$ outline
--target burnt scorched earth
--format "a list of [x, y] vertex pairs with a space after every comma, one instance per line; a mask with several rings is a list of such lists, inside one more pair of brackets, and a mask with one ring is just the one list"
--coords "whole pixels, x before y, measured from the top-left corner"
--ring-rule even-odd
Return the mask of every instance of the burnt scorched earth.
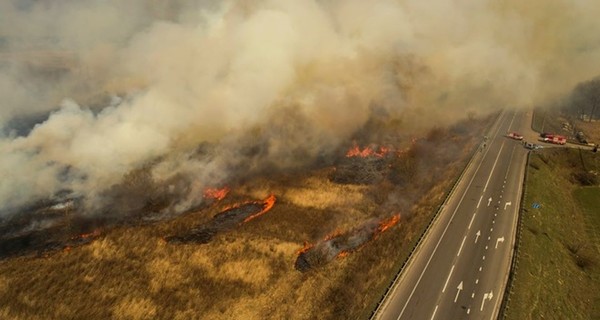
[[342, 257], [361, 248], [366, 243], [371, 240], [376, 238], [380, 234], [396, 224], [401, 220], [399, 214], [380, 221], [370, 221], [357, 228], [345, 233], [339, 233], [328, 236], [322, 241], [314, 245], [306, 244], [304, 248], [299, 251], [295, 264], [295, 268], [301, 272], [305, 272], [311, 269], [320, 267], [328, 263], [337, 257]]
[[53, 251], [69, 249], [89, 243], [100, 236], [102, 232], [96, 227], [102, 223], [89, 218], [85, 218], [72, 214], [76, 204], [72, 199], [61, 203], [39, 204], [30, 208], [28, 212], [0, 221], [0, 259], [24, 255], [32, 255], [43, 256]]
[[250, 202], [234, 206], [223, 211], [214, 216], [212, 220], [205, 224], [192, 228], [188, 233], [181, 235], [177, 235], [165, 237], [165, 241], [169, 243], [188, 243], [207, 244], [218, 233], [230, 230], [241, 224], [249, 221], [269, 211], [273, 206], [276, 200], [275, 196], [271, 195], [263, 201]]

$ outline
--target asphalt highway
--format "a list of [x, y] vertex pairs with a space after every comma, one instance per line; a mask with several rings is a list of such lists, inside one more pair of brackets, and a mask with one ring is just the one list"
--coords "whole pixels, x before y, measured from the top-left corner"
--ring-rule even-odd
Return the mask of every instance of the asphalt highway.
[[482, 141], [480, 149], [472, 159], [459, 182], [430, 228], [375, 315], [377, 319], [496, 319], [507, 281], [514, 248], [514, 241], [527, 153], [521, 142], [505, 137], [511, 131], [525, 132], [530, 126], [526, 112], [514, 111], [503, 111]]

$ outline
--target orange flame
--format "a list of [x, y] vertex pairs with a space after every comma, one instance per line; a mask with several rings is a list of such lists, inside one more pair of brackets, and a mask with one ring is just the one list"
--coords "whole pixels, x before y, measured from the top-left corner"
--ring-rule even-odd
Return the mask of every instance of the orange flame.
[[343, 258], [349, 255], [349, 252], [347, 251], [344, 251], [340, 252], [337, 256], [337, 258]]
[[225, 187], [220, 189], [216, 188], [208, 188], [204, 190], [203, 194], [204, 198], [210, 199], [221, 200], [228, 194], [230, 190], [228, 187]]
[[304, 244], [303, 248], [302, 248], [297, 251], [297, 255], [299, 255], [305, 252], [306, 252], [311, 249], [314, 245], [309, 243], [305, 241]]
[[336, 230], [326, 236], [323, 240], [324, 241], [328, 241], [342, 235], [344, 233], [340, 230]]
[[99, 229], [95, 229], [95, 230], [89, 233], [80, 234], [72, 237], [71, 239], [73, 240], [82, 239], [94, 238], [100, 236], [101, 233]]
[[369, 157], [383, 157], [388, 153], [390, 152], [390, 149], [386, 147], [380, 146], [378, 152], [373, 149], [369, 147], [365, 147], [365, 148], [361, 150], [359, 146], [354, 141], [354, 146], [347, 151], [346, 156], [347, 157], [360, 157], [364, 158]]
[[397, 214], [386, 220], [381, 221], [377, 229], [377, 233], [381, 233], [385, 231], [395, 225], [400, 221], [400, 214]]
[[249, 221], [269, 211], [274, 205], [276, 201], [276, 197], [272, 194], [264, 200], [263, 201], [263, 209], [259, 212], [249, 216], [244, 220], [244, 223]]

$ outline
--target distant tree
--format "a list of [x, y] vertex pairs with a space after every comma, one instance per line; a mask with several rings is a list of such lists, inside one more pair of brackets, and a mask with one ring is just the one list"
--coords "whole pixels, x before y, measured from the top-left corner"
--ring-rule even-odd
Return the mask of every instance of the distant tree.
[[593, 120], [596, 113], [600, 108], [600, 77], [588, 81], [580, 83], [575, 87], [566, 106], [567, 111], [572, 114], [576, 114], [582, 120], [584, 120], [584, 115], [589, 115], [589, 122]]

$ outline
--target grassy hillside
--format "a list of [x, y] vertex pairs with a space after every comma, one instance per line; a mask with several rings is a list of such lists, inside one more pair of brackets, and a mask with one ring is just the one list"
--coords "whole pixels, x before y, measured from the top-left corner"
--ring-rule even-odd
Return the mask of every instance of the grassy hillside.
[[[599, 155], [589, 152], [580, 152], [574, 149], [546, 149], [542, 152], [531, 154], [523, 203], [522, 220], [516, 270], [505, 315], [505, 319], [600, 319], [600, 236], [599, 187], [582, 186], [589, 183], [588, 178], [600, 168]], [[534, 208], [534, 204], [539, 204], [540, 208]]]

